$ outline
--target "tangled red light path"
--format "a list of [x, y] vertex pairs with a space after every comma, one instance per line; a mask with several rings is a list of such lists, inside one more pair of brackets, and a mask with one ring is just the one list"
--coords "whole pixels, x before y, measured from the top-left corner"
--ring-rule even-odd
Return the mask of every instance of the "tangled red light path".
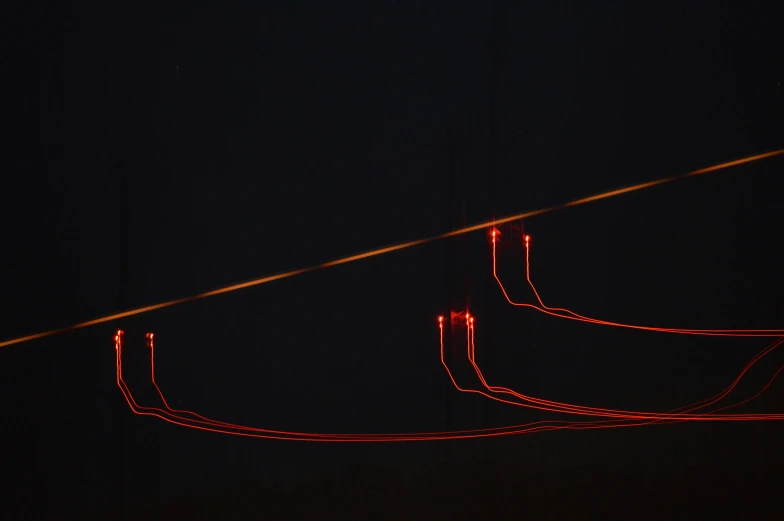
[[[778, 370], [770, 381], [759, 392], [743, 401], [706, 412], [695, 412], [716, 404], [730, 393], [749, 368], [784, 342], [784, 338], [780, 338], [752, 359], [728, 388], [711, 398], [663, 413], [618, 410], [565, 403], [527, 396], [508, 388], [490, 385], [476, 362], [474, 341], [475, 319], [465, 312], [467, 357], [482, 385], [481, 389], [464, 388], [459, 385], [444, 360], [443, 330], [444, 318], [439, 316], [441, 362], [455, 388], [463, 393], [474, 393], [501, 403], [538, 410], [607, 419], [577, 422], [547, 421], [482, 429], [443, 432], [346, 434], [299, 432], [257, 428], [215, 420], [191, 411], [170, 408], [155, 378], [153, 334], [147, 336], [151, 359], [151, 379], [164, 407], [140, 406], [122, 376], [122, 331], [118, 331], [115, 338], [117, 384], [132, 411], [140, 415], [152, 416], [177, 425], [217, 433], [260, 438], [328, 442], [369, 442], [424, 441], [513, 435], [562, 429], [584, 429], [637, 426], [686, 421], [752, 421], [784, 419], [784, 414], [717, 414], [722, 411], [750, 402], [768, 389], [784, 366]], [[684, 174], [606, 192], [548, 208], [537, 210], [467, 227], [425, 239], [417, 240], [346, 257], [309, 268], [294, 270], [225, 287], [192, 296], [143, 307], [83, 322], [67, 327], [0, 342], [0, 348], [156, 310], [199, 299], [239, 290], [324, 268], [348, 263], [479, 230], [553, 211], [604, 199], [681, 179], [784, 154], [782, 149], [715, 165]], [[526, 261], [526, 278], [539, 304], [513, 302], [496, 273], [496, 235], [493, 231], [493, 274], [507, 300], [511, 305], [531, 308], [555, 317], [593, 324], [656, 332], [706, 336], [783, 337], [783, 329], [732, 330], [726, 329], [707, 330], [667, 328], [618, 323], [585, 316], [567, 309], [546, 306], [531, 280], [529, 260], [530, 238], [525, 235]], [[496, 395], [508, 396], [513, 399], [500, 398]]]
[[[750, 367], [783, 343], [784, 338], [780, 338], [761, 352], [747, 365], [736, 379], [728, 388], [712, 398], [665, 413], [643, 412], [589, 407], [548, 400], [527, 396], [504, 387], [489, 386], [475, 361], [474, 334], [474, 319], [472, 318], [466, 322], [468, 350], [468, 356], [481, 382], [488, 391], [512, 396], [518, 398], [520, 402], [492, 397], [492, 399], [513, 405], [547, 411], [589, 416], [608, 417], [632, 420], [647, 420], [651, 419], [672, 420], [696, 420], [707, 421], [730, 420], [771, 420], [784, 419], [784, 414], [747, 414], [717, 415], [715, 411], [698, 415], [687, 414], [714, 404], [729, 394]], [[747, 402], [749, 400], [722, 408], [727, 409]], [[764, 389], [769, 387], [771, 381]]]
[[[703, 413], [693, 413], [718, 402], [729, 394], [748, 370], [763, 357], [784, 342], [784, 338], [776, 341], [753, 358], [733, 382], [723, 391], [711, 398], [664, 413], [634, 412], [580, 406], [525, 396], [510, 389], [488, 385], [475, 359], [474, 330], [475, 318], [466, 313], [467, 359], [473, 366], [485, 390], [463, 388], [458, 384], [444, 359], [443, 333], [444, 317], [438, 317], [440, 345], [440, 360], [451, 382], [459, 392], [474, 393], [506, 404], [553, 412], [607, 418], [611, 419], [600, 421], [567, 422], [563, 421], [543, 421], [524, 424], [472, 430], [402, 433], [383, 433], [351, 434], [298, 432], [251, 427], [212, 419], [189, 410], [174, 409], [169, 406], [155, 378], [154, 365], [154, 336], [151, 332], [146, 336], [150, 354], [151, 380], [161, 399], [163, 407], [142, 406], [137, 403], [123, 377], [122, 364], [123, 331], [118, 331], [115, 336], [116, 366], [116, 378], [117, 384], [132, 411], [137, 415], [151, 416], [179, 426], [222, 434], [269, 439], [322, 442], [383, 442], [430, 441], [507, 436], [564, 429], [575, 430], [642, 426], [657, 423], [670, 423], [701, 420], [705, 421], [774, 420], [784, 419], [784, 414], [715, 414], [720, 411], [747, 403], [757, 397], [768, 388], [784, 366], [779, 369], [767, 385], [755, 395], [741, 402], [725, 406], [720, 409]], [[499, 398], [494, 394], [504, 394], [519, 398], [520, 402]]]
[[[164, 407], [141, 407], [135, 400], [122, 375], [122, 331], [115, 336], [117, 355], [117, 383], [130, 407], [137, 414], [155, 416], [165, 421], [186, 427], [226, 434], [263, 438], [302, 441], [337, 442], [380, 442], [425, 441], [512, 435], [563, 429], [573, 430], [628, 427], [687, 421], [763, 421], [784, 419], [784, 414], [722, 414], [718, 413], [749, 402], [767, 390], [784, 367], [780, 368], [763, 388], [750, 398], [709, 411], [704, 410], [723, 400], [730, 394], [747, 371], [762, 358], [784, 343], [784, 329], [689, 329], [646, 326], [608, 321], [582, 315], [568, 309], [546, 306], [530, 277], [530, 236], [524, 235], [526, 280], [535, 295], [538, 305], [513, 301], [497, 274], [497, 259], [496, 244], [500, 237], [494, 228], [491, 233], [493, 275], [508, 303], [518, 307], [527, 307], [555, 317], [587, 323], [645, 331], [706, 336], [751, 337], [778, 337], [778, 339], [755, 356], [728, 387], [713, 397], [665, 412], [633, 411], [593, 407], [549, 400], [525, 395], [506, 387], [490, 385], [476, 362], [474, 335], [476, 318], [465, 312], [466, 343], [467, 357], [481, 385], [480, 389], [461, 387], [445, 362], [443, 337], [444, 317], [438, 316], [441, 362], [453, 386], [460, 392], [476, 394], [503, 404], [543, 411], [603, 419], [577, 422], [555, 421], [543, 421], [526, 424], [471, 430], [407, 433], [383, 433], [349, 434], [296, 432], [256, 428], [212, 419], [189, 410], [175, 409], [170, 407], [155, 379], [153, 334], [146, 335], [151, 357], [151, 379]], [[416, 241], [401, 245], [328, 263], [321, 267], [343, 263], [418, 244], [424, 241]], [[565, 205], [563, 207], [608, 197], [660, 183], [654, 182], [596, 196]], [[462, 233], [510, 220], [506, 219], [489, 224], [456, 231]], [[686, 174], [691, 176], [731, 165], [726, 165]], [[284, 276], [301, 273], [309, 270], [297, 270]]]

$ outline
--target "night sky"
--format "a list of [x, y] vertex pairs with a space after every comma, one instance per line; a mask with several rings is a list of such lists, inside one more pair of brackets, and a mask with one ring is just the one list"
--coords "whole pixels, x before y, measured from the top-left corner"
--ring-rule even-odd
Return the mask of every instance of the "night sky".
[[[120, 8], [110, 2], [24, 4], [7, 13], [7, 114], [0, 223], [0, 341], [414, 239], [784, 147], [784, 49], [774, 10], [711, 2], [592, 3], [545, 2], [535, 6], [501, 2], [251, 2], [204, 9], [182, 1]], [[124, 376], [139, 400], [154, 400], [145, 365], [144, 333], [156, 335], [156, 375], [171, 404], [224, 420], [261, 427], [321, 432], [401, 432], [479, 428], [567, 417], [512, 408], [454, 390], [440, 363], [436, 316], [468, 308], [477, 318], [477, 359], [490, 380], [535, 396], [598, 407], [664, 411], [717, 394], [770, 339], [723, 339], [636, 332], [560, 320], [508, 306], [492, 277], [488, 235], [480, 231], [169, 308], [0, 349], [0, 397], [4, 511], [13, 519], [412, 519], [581, 518], [590, 515], [661, 519], [738, 512], [771, 515], [784, 481], [784, 426], [776, 423], [692, 423], [599, 431], [544, 433], [487, 440], [359, 445], [257, 440], [200, 432], [133, 415], [115, 384], [113, 331], [126, 331]], [[532, 275], [546, 303], [621, 322], [685, 328], [784, 328], [781, 193], [784, 159], [777, 157], [527, 219], [523, 225], [532, 238]], [[516, 299], [529, 301], [520, 242], [499, 247], [499, 273]], [[738, 388], [738, 398], [753, 395], [784, 362], [784, 351], [764, 359]], [[784, 412], [784, 382], [777, 382], [743, 412]], [[466, 386], [477, 387], [465, 367], [456, 369]], [[464, 352], [448, 345], [455, 365]]]

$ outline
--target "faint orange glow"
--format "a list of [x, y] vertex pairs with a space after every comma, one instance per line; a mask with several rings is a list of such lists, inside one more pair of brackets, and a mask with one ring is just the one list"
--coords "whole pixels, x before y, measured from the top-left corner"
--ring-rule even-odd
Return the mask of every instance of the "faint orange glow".
[[377, 249], [331, 261], [312, 267], [293, 270], [236, 284], [190, 296], [109, 315], [57, 329], [16, 338], [0, 342], [0, 347], [5, 347], [116, 320], [173, 306], [212, 296], [223, 294], [314, 271], [320, 269], [344, 264], [456, 236], [547, 213], [604, 199], [685, 178], [753, 162], [759, 160], [784, 154], [784, 148], [723, 163], [700, 169], [681, 175], [639, 184], [624, 188], [609, 191], [551, 207], [527, 212], [455, 230], [428, 238], [416, 240]]

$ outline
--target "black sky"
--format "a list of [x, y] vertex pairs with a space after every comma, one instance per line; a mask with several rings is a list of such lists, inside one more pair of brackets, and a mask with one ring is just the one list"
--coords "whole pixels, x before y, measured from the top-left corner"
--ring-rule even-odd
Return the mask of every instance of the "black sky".
[[[2, 340], [445, 231], [784, 146], [784, 53], [773, 10], [718, 3], [657, 2], [641, 5], [551, 2], [536, 6], [499, 2], [250, 3], [202, 9], [185, 2], [119, 8], [109, 3], [38, 3], [9, 12], [8, 83], [13, 86], [1, 210]], [[334, 446], [240, 439], [192, 431], [132, 415], [114, 384], [112, 332], [126, 329], [128, 350], [143, 354], [143, 333], [155, 331], [159, 381], [175, 403], [227, 420], [267, 427], [329, 432], [383, 432], [476, 428], [537, 420], [541, 416], [456, 394], [439, 364], [436, 319], [451, 303], [469, 304], [478, 318], [477, 348], [486, 376], [528, 394], [598, 406], [663, 411], [713, 394], [728, 383], [766, 340], [699, 339], [568, 324], [508, 307], [491, 279], [487, 238], [481, 232], [9, 348], [0, 351], [3, 458], [13, 519], [95, 518], [223, 518], [319, 516], [329, 518], [482, 518], [490, 512], [566, 511], [571, 503], [611, 512], [688, 511], [731, 505], [741, 510], [771, 508], [784, 457], [780, 424], [688, 424], [602, 432], [558, 432], [495, 440], [377, 446]], [[772, 159], [530, 219], [524, 225], [533, 238], [532, 273], [547, 301], [595, 316], [630, 322], [690, 328], [775, 328], [783, 325], [780, 249], [782, 159]], [[518, 297], [526, 299], [520, 250], [510, 246], [501, 251], [502, 274]], [[765, 383], [784, 356], [761, 365], [739, 392], [749, 394]], [[774, 385], [751, 411], [784, 411], [781, 386]], [[142, 366], [126, 379], [147, 397]]]

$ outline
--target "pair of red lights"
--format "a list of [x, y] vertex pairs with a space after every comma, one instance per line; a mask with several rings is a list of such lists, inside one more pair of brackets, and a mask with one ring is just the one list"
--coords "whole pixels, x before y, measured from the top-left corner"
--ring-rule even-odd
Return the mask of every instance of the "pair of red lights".
[[[124, 330], [119, 330], [116, 332], [115, 339], [116, 341], [121, 339], [120, 338], [124, 335]], [[152, 339], [153, 339], [154, 334], [150, 332], [145, 335], [145, 338]]]
[[[498, 230], [494, 229], [493, 228], [492, 234], [491, 232], [493, 242], [495, 242], [495, 238], [501, 233]], [[524, 239], [527, 244], [530, 240], [530, 236], [529, 235], [525, 235], [524, 238]]]
[[[466, 314], [466, 322], [469, 323], [473, 323], [475, 318], [471, 317], [467, 312]], [[443, 325], [444, 318], [445, 317], [441, 316], [436, 317], [438, 318], [439, 326], [442, 327]]]

